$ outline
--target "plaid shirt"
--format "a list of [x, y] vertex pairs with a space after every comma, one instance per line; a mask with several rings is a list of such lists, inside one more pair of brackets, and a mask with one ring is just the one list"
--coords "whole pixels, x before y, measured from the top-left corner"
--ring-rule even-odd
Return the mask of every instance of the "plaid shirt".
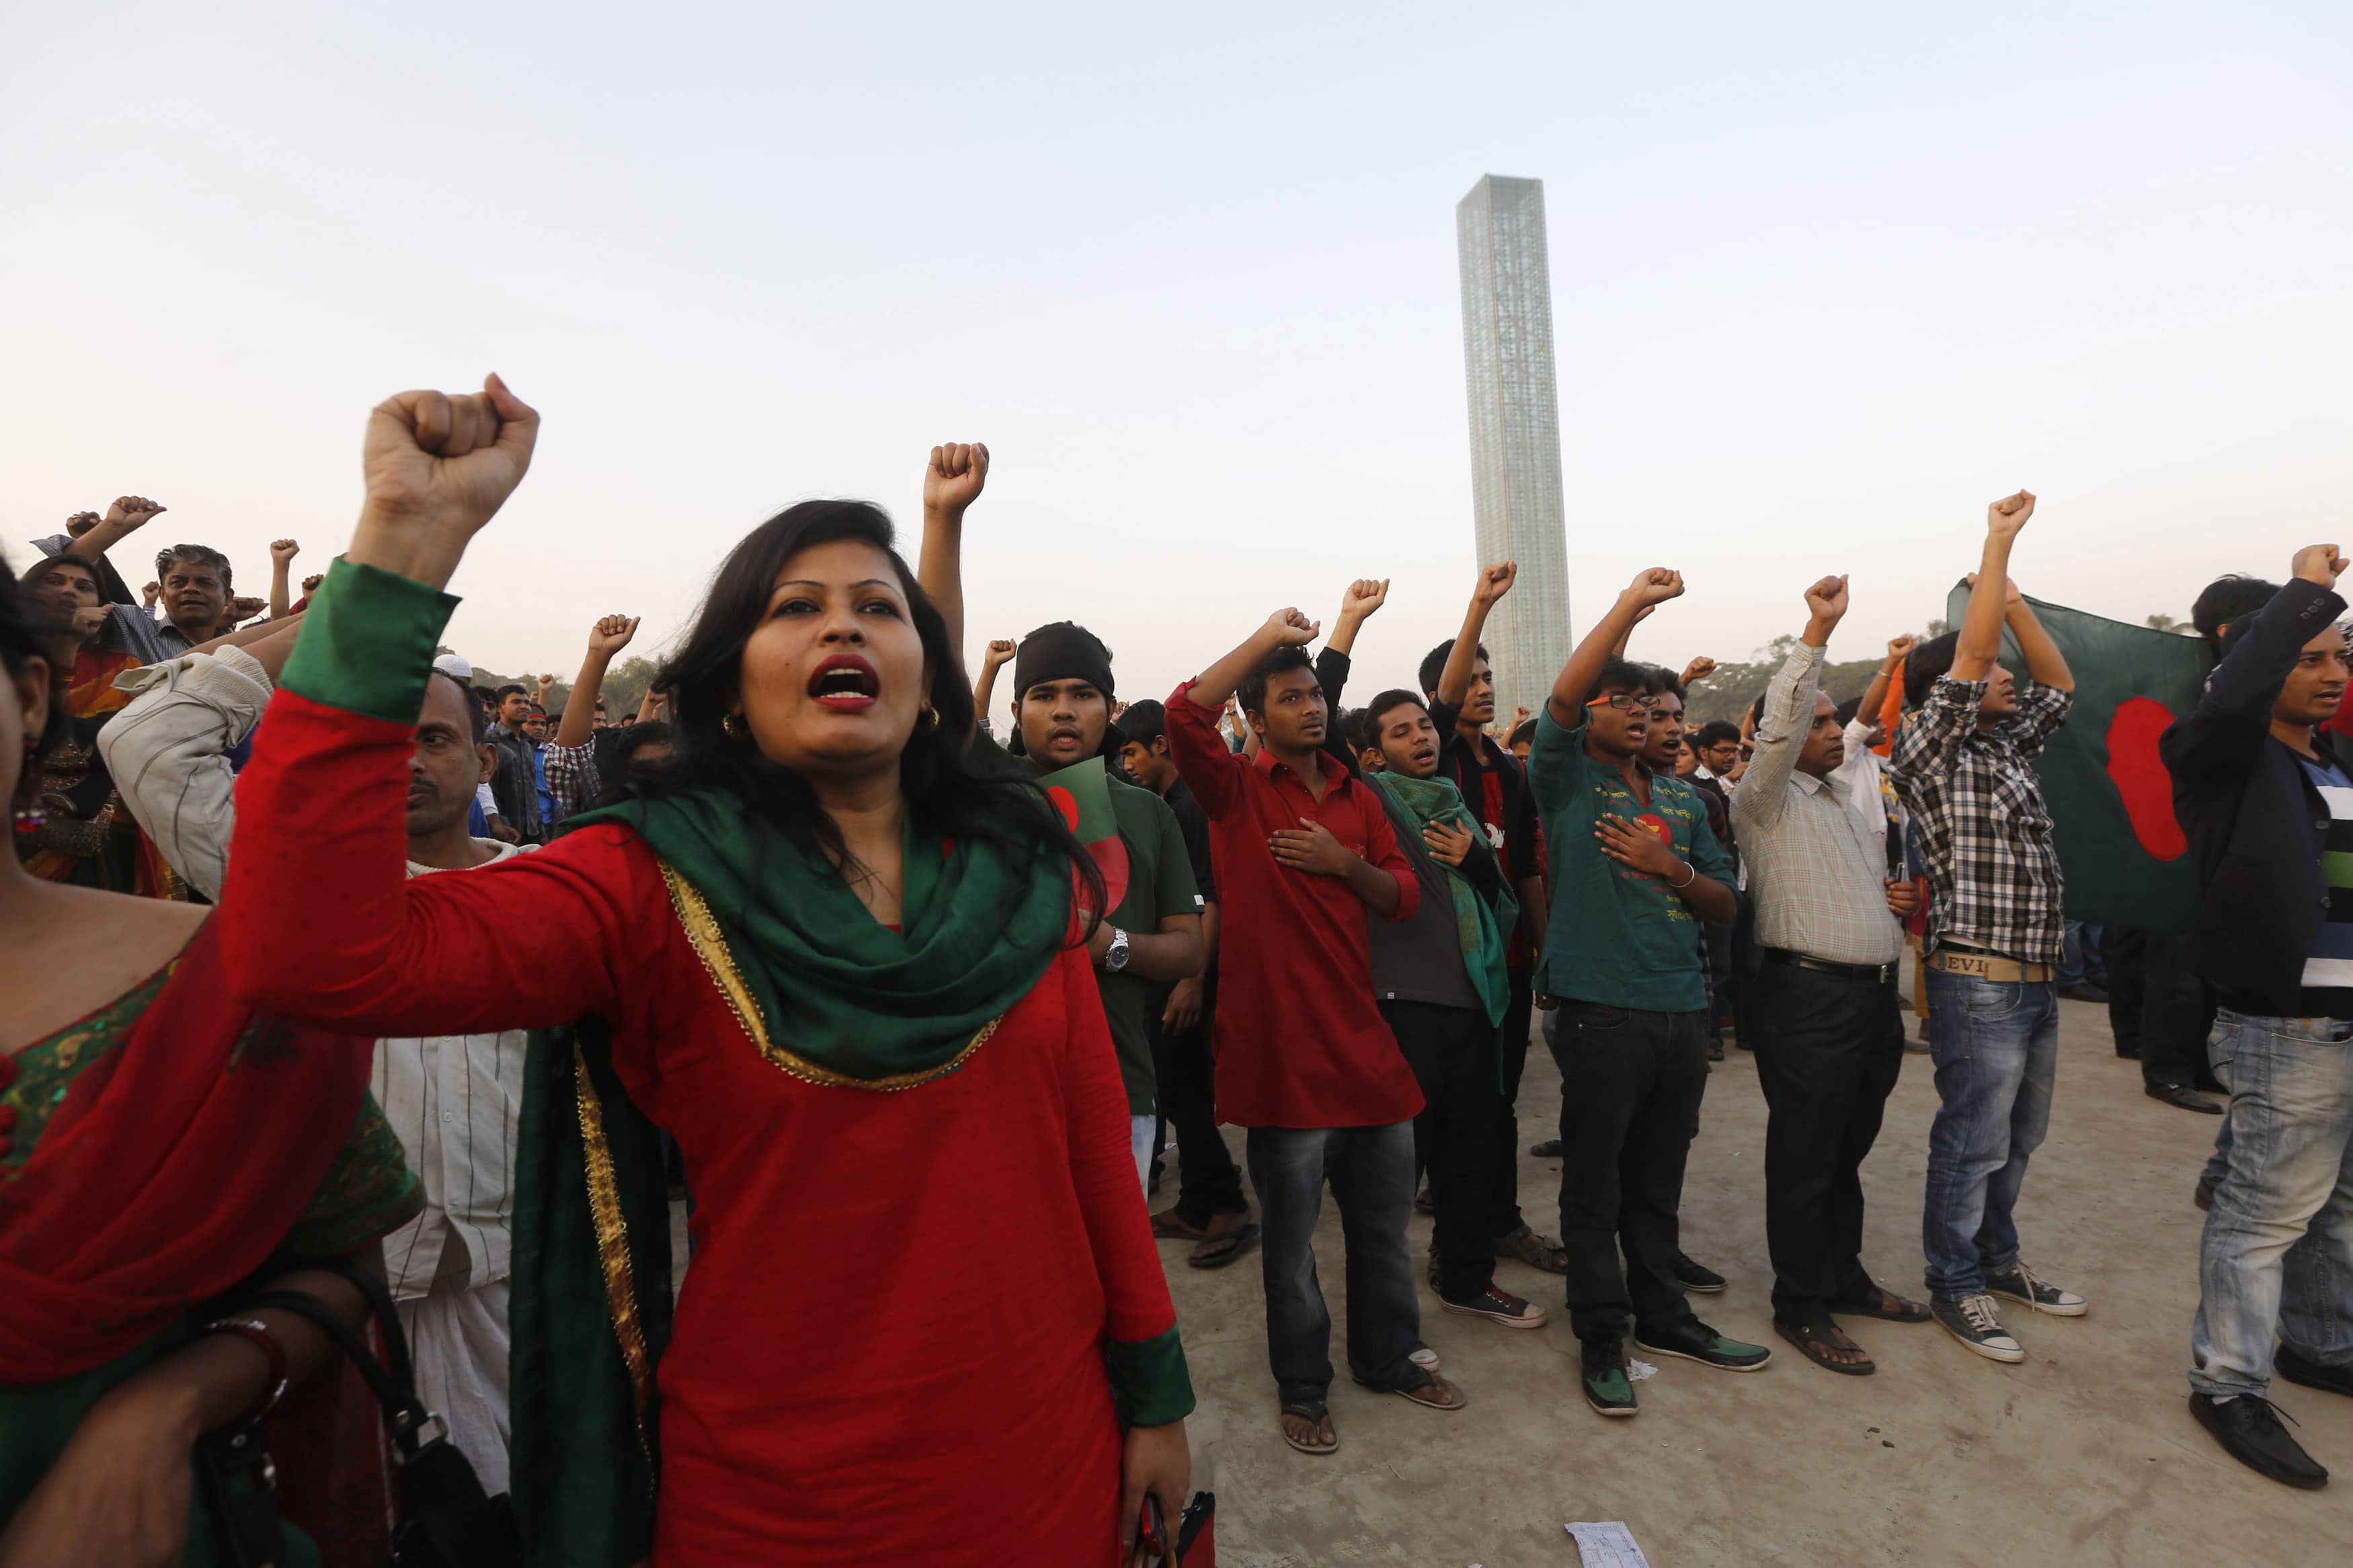
[[1940, 677], [1923, 707], [1900, 729], [1889, 769], [1903, 805], [1917, 824], [1931, 893], [1924, 952], [1956, 939], [2022, 962], [2057, 964], [2061, 958], [2063, 877], [2052, 843], [2052, 825], [2031, 764], [2072, 710], [2072, 694], [2026, 679], [2017, 685], [2017, 712], [1989, 730], [1978, 729], [1977, 719], [1987, 680], [1964, 681]]
[[552, 830], [556, 821], [594, 806], [602, 789], [592, 740], [577, 747], [565, 747], [549, 741], [542, 751], [545, 781], [554, 805], [554, 817], [543, 826]]

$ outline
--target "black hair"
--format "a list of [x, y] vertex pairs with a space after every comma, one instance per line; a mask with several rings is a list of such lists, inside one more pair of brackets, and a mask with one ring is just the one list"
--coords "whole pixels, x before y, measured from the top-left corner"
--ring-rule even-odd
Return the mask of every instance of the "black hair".
[[1673, 695], [1681, 701], [1688, 702], [1687, 694], [1679, 675], [1662, 666], [1648, 665], [1640, 667], [1644, 670], [1645, 689], [1652, 697]]
[[499, 700], [497, 692], [491, 688], [480, 685], [473, 685], [469, 688], [476, 702], [494, 708]]
[[1428, 700], [1424, 695], [1399, 689], [1391, 689], [1378, 693], [1360, 711], [1364, 717], [1369, 739], [1366, 744], [1377, 746], [1388, 711], [1398, 706], [1409, 704], [1428, 711]]
[[1314, 670], [1313, 660], [1303, 646], [1287, 645], [1274, 649], [1244, 677], [1238, 690], [1238, 699], [1243, 713], [1262, 712], [1268, 686], [1272, 676], [1293, 669]]
[[1631, 692], [1647, 694], [1649, 688], [1645, 667], [1615, 655], [1606, 659], [1580, 701], [1588, 707], [1609, 689], [1615, 688]]
[[[1433, 647], [1421, 662], [1417, 674], [1424, 696], [1432, 695], [1437, 691], [1444, 668], [1459, 639], [1450, 639]], [[1475, 657], [1480, 659], [1489, 659], [1488, 650], [1482, 645], [1475, 648]]]
[[40, 735], [29, 739], [16, 788], [25, 796], [37, 789], [37, 765], [40, 759], [67, 735], [70, 721], [65, 700], [68, 672], [52, 658], [50, 634], [34, 613], [28, 594], [18, 584], [0, 557], [0, 576], [12, 578], [0, 585], [0, 667], [12, 680], [22, 676], [30, 661], [37, 658], [48, 663], [50, 693], [46, 727]]
[[1950, 670], [1957, 648], [1957, 632], [1948, 632], [1915, 646], [1906, 657], [1905, 662], [1905, 694], [1907, 703], [1915, 708], [1923, 705], [1935, 683]]
[[33, 563], [18, 578], [19, 584], [27, 589], [37, 587], [43, 577], [58, 568], [78, 569], [89, 576], [98, 589], [102, 603], [104, 595], [103, 581], [93, 563], [77, 555], [61, 554], [57, 556], [37, 555]]
[[2223, 651], [2222, 642], [2225, 629], [2248, 620], [2279, 592], [2279, 585], [2260, 578], [2232, 574], [2217, 579], [2200, 593], [2191, 608], [2191, 623], [2205, 641], [2209, 650], [2219, 659]]
[[1748, 727], [1752, 732], [1761, 722], [1767, 695], [1761, 692], [1751, 703], [1748, 714]]
[[676, 738], [671, 726], [664, 721], [650, 720], [641, 724], [632, 723], [612, 742], [596, 805], [600, 807], [614, 805], [633, 796], [635, 781], [672, 765], [672, 757], [644, 757], [639, 754], [651, 748], [674, 746]]
[[491, 693], [492, 705], [502, 707], [507, 697], [512, 694], [521, 694], [531, 697], [530, 689], [518, 682], [509, 682], [499, 687]]
[[681, 646], [662, 668], [654, 684], [667, 693], [675, 752], [663, 766], [632, 769], [628, 784], [633, 795], [655, 799], [704, 787], [733, 795], [798, 848], [840, 858], [847, 853], [841, 833], [805, 777], [726, 732], [725, 722], [738, 699], [744, 646], [766, 619], [773, 585], [788, 562], [805, 549], [832, 542], [859, 541], [884, 552], [898, 581], [931, 670], [929, 721], [921, 721], [900, 755], [900, 786], [913, 826], [946, 839], [987, 841], [1007, 851], [1010, 872], [1006, 898], [1019, 900], [1039, 859], [1053, 863], [1039, 874], [1069, 878], [1074, 869], [1092, 910], [1105, 909], [1105, 888], [1099, 866], [1029, 780], [1004, 768], [988, 768], [972, 744], [976, 722], [972, 691], [942, 615], [896, 550], [893, 525], [882, 510], [861, 500], [801, 501], [769, 519], [743, 538], [722, 563]]
[[1833, 716], [1841, 728], [1853, 721], [1860, 710], [1862, 698], [1859, 694], [1836, 704]]
[[232, 593], [232, 569], [226, 554], [209, 546], [182, 543], [164, 549], [156, 556], [156, 570], [158, 582], [167, 576], [172, 563], [182, 561], [212, 566], [218, 572], [224, 594]]
[[1535, 735], [1537, 727], [1536, 721], [1533, 718], [1523, 721], [1515, 727], [1509, 737], [1508, 745], [1514, 749], [1523, 743], [1532, 744]]
[[1729, 721], [1720, 720], [1705, 722], [1696, 733], [1693, 742], [1695, 749], [1704, 751], [1727, 742], [1736, 743], [1740, 738], [1740, 727]]
[[487, 738], [487, 721], [479, 702], [474, 700], [474, 689], [449, 671], [435, 668], [429, 674], [448, 680], [459, 690], [467, 715], [470, 742], [478, 747], [485, 742]]
[[1148, 751], [1151, 740], [1166, 735], [1166, 709], [1158, 700], [1146, 699], [1129, 704], [1113, 722], [1127, 741], [1144, 744]]

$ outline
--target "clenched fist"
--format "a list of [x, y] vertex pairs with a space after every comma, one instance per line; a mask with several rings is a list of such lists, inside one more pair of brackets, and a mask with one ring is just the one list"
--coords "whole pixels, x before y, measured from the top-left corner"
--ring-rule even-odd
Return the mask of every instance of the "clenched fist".
[[639, 624], [639, 618], [617, 614], [602, 617], [592, 628], [588, 642], [588, 653], [593, 656], [600, 656], [608, 660], [628, 646]]
[[1684, 592], [1683, 579], [1678, 571], [1654, 566], [1637, 574], [1627, 592], [1639, 604], [1646, 607], [1652, 606], [1680, 595]]
[[986, 668], [993, 670], [1000, 668], [1014, 658], [1017, 651], [1017, 644], [1013, 638], [996, 638], [987, 643], [983, 660]]
[[1275, 647], [1303, 646], [1314, 640], [1320, 634], [1320, 623], [1309, 621], [1296, 607], [1286, 607], [1271, 615], [1262, 629]]
[[2021, 490], [1989, 505], [1988, 525], [1989, 535], [2001, 538], [2013, 538], [2031, 516], [2037, 499], [2030, 492]]
[[1360, 621], [1377, 611], [1384, 605], [1389, 585], [1389, 579], [1356, 579], [1344, 594], [1340, 613], [1342, 616]]
[[117, 499], [111, 506], [105, 521], [110, 523], [120, 523], [132, 530], [140, 527], [168, 509], [153, 500], [140, 496], [123, 496]]
[[2316, 544], [2299, 549], [2292, 562], [2291, 575], [2327, 587], [2333, 587], [2348, 563], [2334, 544]]
[[301, 545], [293, 539], [281, 539], [272, 542], [269, 549], [273, 563], [283, 564], [290, 563], [299, 552]]
[[1474, 603], [1490, 609], [1512, 590], [1516, 579], [1516, 563], [1507, 561], [1483, 568], [1474, 592]]
[[985, 444], [948, 443], [932, 448], [923, 488], [923, 505], [926, 511], [959, 515], [980, 495], [985, 486], [990, 458]]
[[530, 466], [540, 425], [539, 415], [513, 395], [498, 376], [491, 375], [480, 394], [450, 395], [434, 391], [407, 391], [387, 399], [371, 411], [362, 455], [366, 495], [348, 559], [396, 572], [434, 588], [445, 585], [470, 540], [513, 493]]

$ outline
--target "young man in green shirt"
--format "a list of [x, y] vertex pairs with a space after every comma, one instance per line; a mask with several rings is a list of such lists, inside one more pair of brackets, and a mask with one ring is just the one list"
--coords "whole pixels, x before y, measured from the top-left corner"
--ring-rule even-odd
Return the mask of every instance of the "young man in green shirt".
[[1126, 782], [1104, 760], [1116, 755], [1123, 742], [1111, 724], [1113, 681], [1110, 651], [1092, 634], [1071, 622], [1039, 626], [1022, 641], [1015, 657], [1013, 714], [1021, 754], [1042, 776], [1082, 764], [1107, 768], [1111, 805], [1127, 862], [1124, 892], [1090, 941], [1100, 996], [1128, 1095], [1132, 1139], [1140, 1187], [1146, 1182], [1155, 1129], [1156, 1087], [1148, 1021], [1165, 1008], [1172, 984], [1202, 973], [1202, 902], [1180, 826], [1171, 807], [1153, 792]]
[[1632, 1416], [1638, 1409], [1621, 1344], [1630, 1322], [1638, 1348], [1734, 1371], [1757, 1371], [1771, 1360], [1767, 1349], [1723, 1337], [1694, 1315], [1677, 1276], [1679, 1205], [1687, 1153], [1705, 1082], [1706, 986], [1698, 951], [1699, 921], [1729, 922], [1736, 910], [1731, 861], [1708, 826], [1704, 806], [1691, 787], [1642, 763], [1651, 712], [1644, 671], [1612, 652], [1645, 611], [1683, 592], [1679, 574], [1655, 567], [1641, 574], [1571, 654], [1537, 720], [1529, 770], [1556, 883], [1535, 990], [1558, 1001], [1560, 1024], [1551, 1047], [1563, 1073], [1561, 1236], [1569, 1261], [1565, 1288], [1573, 1330], [1583, 1343], [1582, 1383], [1587, 1400], [1602, 1415]]

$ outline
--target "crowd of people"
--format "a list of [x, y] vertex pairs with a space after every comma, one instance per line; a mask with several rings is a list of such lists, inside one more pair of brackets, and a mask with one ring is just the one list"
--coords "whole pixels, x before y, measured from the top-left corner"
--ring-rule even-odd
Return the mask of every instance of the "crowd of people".
[[[1469, 1404], [1423, 1333], [1423, 1305], [1516, 1331], [1549, 1321], [1499, 1262], [1555, 1277], [1591, 1410], [1636, 1416], [1638, 1354], [1747, 1374], [1776, 1360], [1694, 1310], [1727, 1281], [1682, 1246], [1683, 1174], [1725, 1032], [1753, 1055], [1768, 1116], [1764, 1179], [1774, 1336], [1810, 1366], [1850, 1377], [1877, 1371], [1849, 1324], [1931, 1325], [1995, 1363], [2028, 1357], [2004, 1312], [2083, 1317], [2087, 1299], [2027, 1263], [2015, 1209], [2054, 1100], [2059, 997], [2101, 953], [2118, 1037], [2167, 1102], [2202, 1110], [2201, 1065], [2229, 1097], [2209, 1167], [2189, 1410], [2230, 1454], [2279, 1481], [2326, 1483], [2270, 1404], [2272, 1376], [2353, 1394], [2353, 787], [2328, 739], [2348, 684], [2336, 548], [2298, 552], [2286, 584], [2226, 578], [2200, 600], [2215, 673], [2162, 744], [2204, 895], [2187, 933], [2074, 929], [2034, 761], [2069, 717], [2074, 677], [2009, 572], [2035, 497], [1994, 502], [1959, 626], [1889, 644], [1869, 689], [1841, 704], [1822, 686], [1848, 576], [1792, 595], [1796, 641], [1742, 723], [1686, 719], [1708, 659], [1674, 670], [1630, 656], [1641, 624], [1684, 592], [1673, 569], [1641, 572], [1576, 645], [1537, 710], [1501, 721], [1482, 630], [1516, 569], [1482, 569], [1457, 634], [1355, 707], [1356, 644], [1391, 584], [1348, 584], [1330, 628], [1282, 607], [1162, 699], [1124, 697], [1103, 637], [1072, 619], [993, 642], [967, 680], [961, 553], [987, 448], [933, 449], [915, 566], [871, 505], [806, 501], [744, 538], [638, 709], [608, 723], [601, 687], [638, 621], [597, 619], [560, 711], [552, 678], [490, 686], [439, 644], [461, 555], [528, 469], [539, 417], [493, 376], [480, 395], [402, 394], [370, 416], [363, 511], [348, 548], [294, 595], [295, 541], [273, 544], [269, 599], [237, 599], [221, 551], [175, 544], [137, 596], [108, 556], [165, 509], [132, 495], [47, 539], [0, 609], [0, 752], [18, 852], [0, 868], [0, 1266], [16, 1305], [0, 1327], [0, 1563], [227, 1561], [261, 1489], [237, 1456], [275, 1455], [282, 1562], [380, 1551], [401, 1510], [326, 1334], [284, 1292], [359, 1324], [372, 1273], [389, 1285], [422, 1398], [538, 1561], [914, 1561], [951, 1542], [976, 1561], [1135, 1562], [1187, 1511], [1192, 1390], [1156, 1236], [1198, 1269], [1260, 1255], [1275, 1421], [1300, 1454], [1335, 1452], [1331, 1321], [1312, 1244], [1327, 1186], [1342, 1221], [1349, 1376], [1434, 1411]], [[1861, 1174], [1908, 1047], [1930, 1056], [1939, 1105], [1928, 1141], [1923, 1300], [1887, 1288], [1864, 1262]], [[1537, 1039], [1561, 1074], [1557, 1192], [1523, 1194], [1518, 1089]], [[685, 1196], [694, 1264], [672, 1300], [669, 1204]]]

